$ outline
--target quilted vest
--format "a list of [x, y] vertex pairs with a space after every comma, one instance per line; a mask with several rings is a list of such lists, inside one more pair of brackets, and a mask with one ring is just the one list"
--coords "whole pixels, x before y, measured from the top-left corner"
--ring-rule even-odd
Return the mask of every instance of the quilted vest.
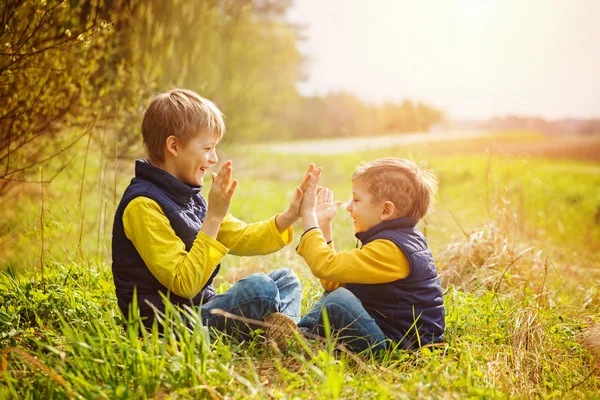
[[393, 242], [407, 258], [410, 264], [410, 274], [406, 277], [392, 282], [381, 284], [348, 284], [344, 286], [360, 299], [367, 312], [373, 317], [386, 336], [396, 342], [400, 342], [404, 349], [415, 349], [424, 345], [443, 341], [443, 335], [445, 328], [445, 314], [440, 283], [433, 258], [425, 238], [415, 224], [406, 217], [382, 222], [365, 232], [356, 233], [356, 237], [361, 241], [363, 246], [375, 240], [384, 239]]
[[137, 302], [140, 314], [146, 327], [151, 327], [154, 316], [154, 311], [148, 302], [164, 313], [164, 306], [161, 293], [169, 297], [170, 302], [176, 305], [191, 305], [198, 306], [210, 300], [216, 293], [211, 285], [220, 268], [217, 267], [204, 287], [193, 299], [183, 298], [172, 293], [154, 277], [145, 264], [131, 241], [126, 237], [123, 222], [123, 213], [130, 201], [139, 196], [148, 197], [159, 204], [176, 234], [184, 242], [186, 251], [189, 251], [200, 229], [207, 210], [207, 203], [200, 191], [202, 187], [193, 187], [183, 183], [165, 171], [144, 160], [136, 160], [135, 175], [125, 191], [117, 209], [114, 222], [112, 240], [112, 269], [118, 304], [124, 315], [128, 317], [135, 290], [137, 294]]

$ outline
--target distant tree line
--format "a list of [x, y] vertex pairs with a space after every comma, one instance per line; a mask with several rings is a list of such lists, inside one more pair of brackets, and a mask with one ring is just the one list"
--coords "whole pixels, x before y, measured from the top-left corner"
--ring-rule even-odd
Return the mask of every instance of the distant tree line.
[[432, 126], [445, 124], [445, 116], [441, 111], [427, 104], [412, 101], [407, 99], [400, 103], [393, 103], [389, 102], [379, 106], [365, 104], [359, 98], [347, 93], [338, 92], [329, 94], [323, 97], [305, 97], [301, 99], [299, 106], [295, 109], [296, 118], [294, 138], [311, 137], [361, 136], [423, 131], [428, 131]]
[[302, 75], [303, 59], [296, 46], [301, 37], [301, 29], [286, 22], [284, 17], [293, 0], [150, 0], [142, 2], [127, 0], [4, 0], [0, 6], [0, 193], [9, 183], [26, 180], [35, 167], [55, 159], [66, 165], [69, 159], [65, 150], [82, 138], [93, 124], [115, 127], [119, 155], [126, 154], [134, 143], [139, 143], [140, 118], [151, 96], [174, 87], [190, 88], [215, 101], [226, 115], [228, 130], [225, 140], [235, 142], [312, 137], [377, 134], [389, 132], [423, 131], [443, 120], [443, 113], [431, 106], [407, 100], [400, 104], [368, 105], [350, 94], [333, 93], [323, 97], [301, 97], [296, 86]]

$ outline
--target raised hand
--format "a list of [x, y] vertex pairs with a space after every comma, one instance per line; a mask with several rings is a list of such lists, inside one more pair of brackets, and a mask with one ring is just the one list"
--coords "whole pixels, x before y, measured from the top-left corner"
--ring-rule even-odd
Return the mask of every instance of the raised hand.
[[302, 201], [300, 207], [300, 213], [304, 219], [308, 213], [313, 214], [316, 212], [318, 184], [320, 180], [321, 172], [322, 172], [321, 168], [316, 168], [313, 172], [309, 173], [310, 176], [303, 195]]
[[317, 197], [318, 184], [320, 179], [321, 169], [318, 168], [308, 175], [310, 175], [308, 183], [304, 192], [300, 207], [300, 211], [303, 221], [303, 226], [305, 231], [319, 226], [316, 213]]
[[317, 219], [320, 225], [331, 223], [337, 213], [337, 208], [343, 203], [340, 201], [334, 201], [334, 192], [328, 188], [319, 188], [317, 195], [317, 202], [316, 207]]
[[286, 211], [290, 217], [297, 219], [300, 217], [300, 207], [304, 192], [314, 171], [316, 170], [314, 163], [310, 163], [306, 174], [303, 180], [300, 185], [295, 188], [294, 196], [290, 205]]
[[222, 166], [218, 173], [212, 173], [212, 183], [208, 198], [208, 210], [201, 230], [215, 239], [221, 222], [227, 213], [234, 193], [237, 186], [237, 180], [232, 180], [232, 161], [226, 161]]
[[316, 171], [320, 172], [321, 168], [315, 168], [315, 164], [310, 163], [306, 174], [300, 185], [295, 188], [294, 196], [288, 208], [276, 218], [275, 222], [279, 232], [282, 232], [291, 226], [301, 216], [300, 209], [305, 190], [311, 178]]
[[232, 161], [226, 161], [222, 166], [218, 173], [213, 172], [211, 175], [212, 177], [212, 183], [208, 198], [208, 213], [215, 217], [224, 218], [227, 213], [234, 193], [237, 186], [237, 180], [232, 180]]

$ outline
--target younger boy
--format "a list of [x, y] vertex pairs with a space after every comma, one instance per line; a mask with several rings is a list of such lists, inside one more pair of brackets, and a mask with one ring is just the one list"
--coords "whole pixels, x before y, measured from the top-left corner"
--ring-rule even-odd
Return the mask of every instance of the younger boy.
[[296, 250], [305, 260], [315, 276], [321, 279], [326, 292], [298, 325], [303, 330], [323, 335], [323, 310], [327, 311], [329, 322], [333, 330], [340, 333], [340, 340], [359, 352], [367, 349], [378, 350], [389, 347], [391, 341], [406, 349], [416, 349], [422, 346], [443, 341], [445, 322], [442, 293], [434, 262], [425, 238], [416, 225], [428, 212], [438, 185], [433, 174], [420, 168], [412, 161], [395, 158], [382, 158], [363, 165], [352, 175], [352, 200], [347, 209], [354, 221], [355, 236], [362, 242], [362, 247], [347, 251], [335, 251], [332, 241], [332, 221], [340, 204], [333, 201], [333, 192], [323, 188], [316, 197], [319, 172], [314, 173], [304, 193], [301, 210], [305, 231]]
[[[149, 160], [137, 160], [134, 177], [124, 193], [115, 215], [112, 243], [112, 268], [119, 308], [127, 317], [136, 292], [138, 311], [147, 330], [152, 327], [156, 310], [163, 313], [165, 308], [161, 294], [168, 297], [173, 305], [201, 307], [203, 325], [230, 331], [234, 322], [210, 313], [216, 308], [250, 319], [268, 321], [267, 330], [278, 325], [293, 327], [299, 319], [302, 289], [295, 272], [282, 268], [269, 274], [254, 274], [238, 282], [225, 293], [219, 295], [211, 285], [219, 270], [221, 261], [227, 253], [246, 256], [273, 253], [292, 241], [292, 223], [298, 219], [302, 188], [306, 186], [312, 166], [288, 209], [266, 221], [246, 224], [227, 213], [237, 182], [232, 177], [231, 161], [225, 162], [218, 174], [212, 173], [213, 181], [207, 202], [201, 193], [204, 176], [218, 160], [215, 148], [226, 130], [222, 115], [213, 103], [188, 90], [175, 89], [154, 98], [145, 113], [142, 125], [142, 136]], [[247, 331], [247, 327], [236, 325], [236, 329]]]

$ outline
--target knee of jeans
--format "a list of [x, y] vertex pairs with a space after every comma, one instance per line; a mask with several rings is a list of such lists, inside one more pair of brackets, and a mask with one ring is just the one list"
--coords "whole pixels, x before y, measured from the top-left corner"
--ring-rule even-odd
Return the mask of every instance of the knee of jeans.
[[338, 305], [347, 305], [358, 300], [356, 296], [352, 292], [347, 289], [341, 287], [333, 291], [328, 294], [324, 301], [324, 305], [328, 306], [333, 304]]
[[300, 280], [296, 273], [292, 270], [287, 268], [283, 268], [277, 271], [281, 271], [282, 276], [282, 280], [288, 285], [292, 285], [296, 286], [301, 289], [302, 285]]
[[238, 282], [238, 285], [242, 285], [243, 289], [248, 292], [253, 294], [254, 296], [271, 299], [275, 299], [278, 295], [278, 290], [277, 286], [273, 280], [269, 277], [263, 273], [258, 273], [251, 275], [242, 280]]
[[292, 270], [288, 268], [281, 268], [275, 271], [279, 272], [287, 278], [294, 280], [299, 280], [295, 272]]
[[269, 274], [273, 279], [283, 279], [287, 281], [296, 281], [299, 283], [300, 281], [296, 273], [292, 270], [288, 268], [281, 268], [274, 271]]

